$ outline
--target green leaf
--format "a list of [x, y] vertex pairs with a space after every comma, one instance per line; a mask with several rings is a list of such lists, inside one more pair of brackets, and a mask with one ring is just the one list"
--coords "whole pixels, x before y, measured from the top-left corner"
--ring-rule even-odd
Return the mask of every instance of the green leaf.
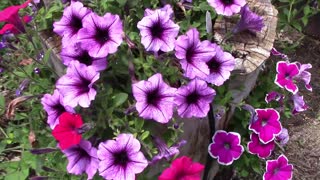
[[144, 131], [140, 138], [142, 140], [146, 139], [150, 134], [150, 132], [149, 131], [145, 131], [145, 133]]
[[113, 98], [113, 101], [114, 105], [112, 106], [117, 107], [121, 105], [127, 100], [128, 96], [128, 94], [124, 93], [118, 93], [120, 94], [116, 94]]
[[47, 62], [48, 62], [49, 59], [52, 51], [52, 48], [51, 48], [47, 50], [42, 61]]

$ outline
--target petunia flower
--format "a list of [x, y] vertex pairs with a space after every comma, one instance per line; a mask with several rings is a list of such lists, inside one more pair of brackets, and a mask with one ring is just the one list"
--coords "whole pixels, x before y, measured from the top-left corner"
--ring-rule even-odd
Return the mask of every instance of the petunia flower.
[[[19, 34], [23, 32], [24, 32], [24, 31], [17, 29], [17, 28], [14, 24], [10, 24], [8, 23], [4, 25], [0, 30], [0, 35], [7, 34], [5, 33]], [[29, 15], [22, 17], [21, 21], [24, 23], [28, 23], [32, 20], [31, 16], [27, 16]]]
[[230, 16], [234, 14], [239, 13], [241, 9], [246, 3], [246, 1], [244, 0], [207, 0], [210, 5], [215, 9], [216, 13], [221, 15]]
[[83, 123], [81, 116], [78, 114], [74, 114], [67, 112], [65, 112], [61, 114], [59, 118], [59, 122], [55, 127], [52, 132], [52, 134], [54, 137], [59, 143], [60, 148], [63, 150], [70, 148], [71, 146], [79, 144], [82, 137], [82, 135], [77, 131], [82, 127]]
[[45, 94], [41, 100], [41, 104], [42, 104], [44, 109], [47, 113], [48, 117], [47, 122], [52, 130], [54, 128], [59, 122], [59, 117], [62, 113], [66, 112], [75, 113], [74, 109], [68, 106], [65, 106], [63, 102], [63, 97], [59, 92], [58, 90], [54, 90], [54, 92], [51, 96], [51, 94]]
[[264, 26], [263, 18], [250, 10], [248, 5], [246, 5], [242, 7], [240, 13], [241, 13], [241, 17], [239, 21], [235, 27], [232, 31], [233, 33], [237, 33], [248, 30], [249, 31], [253, 33], [258, 32], [260, 32]]
[[309, 63], [307, 64], [303, 64], [296, 62], [298, 63], [296, 63], [299, 69], [299, 73], [295, 78], [295, 79], [303, 81], [305, 84], [306, 89], [310, 91], [312, 91], [312, 88], [310, 84], [311, 78], [311, 73], [306, 70], [313, 68], [311, 67], [313, 66]]
[[78, 61], [82, 64], [84, 64], [87, 66], [92, 66], [95, 71], [101, 71], [106, 69], [107, 65], [107, 60], [104, 56], [104, 58], [99, 58], [90, 56], [88, 50], [81, 48], [81, 44], [79, 41], [78, 43], [74, 43], [72, 46], [72, 47], [73, 48], [67, 47], [62, 48], [62, 50], [60, 54], [63, 64], [67, 66], [69, 65], [71, 61]]
[[212, 44], [208, 41], [200, 42], [199, 35], [199, 33], [196, 28], [191, 28], [193, 29], [188, 30], [186, 34], [187, 35], [182, 35], [178, 37], [175, 43], [175, 55], [180, 61], [181, 66], [184, 71], [184, 76], [193, 79], [197, 77], [204, 78], [208, 76], [210, 71], [206, 63], [208, 61], [209, 61], [212, 56], [215, 55], [215, 47], [211, 45]]
[[285, 96], [284, 95], [279, 93], [275, 91], [272, 91], [267, 94], [266, 95], [265, 99], [266, 103], [270, 103], [272, 101], [276, 101], [282, 103], [282, 100], [283, 102]]
[[282, 127], [280, 121], [280, 115], [275, 109], [269, 108], [265, 109], [256, 109], [258, 120], [253, 123], [249, 124], [249, 129], [258, 134], [259, 138], [262, 143], [266, 144], [274, 140], [276, 136], [280, 134], [282, 129]]
[[250, 136], [251, 141], [249, 141], [247, 145], [248, 151], [248, 152], [252, 154], [256, 154], [259, 158], [266, 158], [270, 156], [275, 147], [275, 145], [274, 141], [268, 142], [270, 143], [265, 144], [261, 142], [260, 141], [258, 135], [254, 133], [253, 132]]
[[140, 117], [147, 119], [152, 119], [158, 122], [163, 123], [167, 123], [171, 119], [173, 114], [174, 98], [175, 93], [176, 89], [171, 87], [163, 81], [161, 74], [157, 73], [149, 78], [148, 80], [139, 81], [139, 82], [132, 85], [132, 89], [133, 95], [136, 101], [136, 105], [135, 105]]
[[281, 155], [275, 160], [267, 160], [266, 165], [266, 171], [263, 176], [263, 180], [290, 180], [292, 179], [293, 171], [293, 166], [292, 164], [288, 164], [288, 160], [286, 156], [285, 155]]
[[90, 56], [95, 57], [105, 57], [109, 54], [115, 53], [122, 42], [123, 31], [122, 22], [119, 16], [108, 13], [101, 17], [94, 13], [91, 13], [83, 19], [83, 28], [79, 31], [78, 35], [78, 39], [81, 43], [82, 48], [88, 50]]
[[214, 44], [216, 53], [214, 55], [212, 52], [210, 59], [206, 63], [209, 69], [209, 74], [204, 80], [217, 86], [222, 86], [225, 81], [229, 79], [232, 70], [234, 70], [235, 64], [235, 60], [233, 56], [229, 53], [228, 52], [224, 52], [220, 46]]
[[289, 140], [289, 136], [288, 131], [286, 128], [282, 128], [282, 129], [281, 133], [277, 136], [276, 135], [276, 140], [279, 141], [281, 146], [283, 146], [287, 144]]
[[[169, 15], [170, 18], [172, 18], [174, 14], [174, 12], [170, 4], [166, 4], [165, 6], [159, 9], [158, 10], [159, 10], [166, 13], [168, 15]], [[151, 10], [153, 9], [146, 8], [144, 12], [144, 16], [146, 16], [153, 15], [157, 10]]]
[[294, 107], [292, 111], [293, 114], [297, 114], [296, 113], [305, 111], [309, 108], [308, 107], [305, 102], [303, 98], [303, 96], [300, 96], [298, 93], [293, 95], [292, 94], [291, 99], [293, 102]]
[[158, 180], [200, 180], [201, 178], [201, 173], [204, 169], [204, 165], [201, 164], [196, 162], [192, 162], [192, 159], [186, 156], [183, 156], [174, 160], [169, 168], [165, 169], [162, 173], [158, 178]]
[[284, 88], [290, 92], [291, 92], [294, 94], [298, 92], [298, 87], [293, 81], [294, 77], [298, 75], [299, 73], [299, 69], [297, 64], [295, 63], [290, 63], [283, 61], [278, 61], [276, 67], [277, 74], [275, 80], [275, 85], [276, 83], [279, 87]]
[[283, 59], [287, 61], [289, 60], [288, 56], [287, 55], [280, 52], [276, 49], [273, 47], [270, 52], [271, 52], [272, 55], [281, 57]]
[[84, 5], [80, 2], [76, 2], [72, 1], [70, 5], [64, 9], [63, 15], [59, 22], [54, 22], [53, 27], [54, 25], [54, 27], [53, 31], [63, 37], [63, 46], [69, 46], [71, 40], [72, 41], [76, 41], [79, 30], [83, 28], [83, 20], [87, 15], [91, 13], [91, 10], [83, 6]]
[[198, 79], [194, 79], [186, 85], [179, 88], [176, 93], [175, 100], [174, 100], [177, 106], [177, 108], [179, 116], [184, 118], [199, 117], [199, 118], [204, 117], [208, 114], [210, 108], [210, 104], [216, 94], [215, 90], [207, 86], [207, 84], [205, 81]]
[[92, 179], [98, 170], [99, 160], [97, 156], [97, 150], [96, 148], [92, 146], [90, 142], [85, 140], [81, 140], [79, 144], [71, 147], [62, 151], [64, 153], [68, 160], [67, 171], [72, 174], [79, 175], [83, 174], [84, 172], [88, 175], [87, 179]]
[[95, 71], [93, 67], [88, 67], [83, 64], [81, 64], [77, 61], [72, 61], [67, 69], [67, 73], [58, 80], [56, 84], [56, 87], [62, 95], [64, 104], [75, 108], [78, 104], [82, 107], [89, 107], [92, 100], [94, 100], [96, 95], [96, 91], [93, 86], [94, 82], [96, 82], [99, 78], [99, 73]]
[[141, 146], [138, 140], [134, 138], [132, 134], [119, 134], [115, 140], [108, 140], [99, 144], [97, 155], [100, 160], [99, 167], [99, 174], [106, 179], [127, 180], [135, 180], [135, 174], [141, 173], [148, 165], [148, 161], [140, 150]]
[[164, 52], [168, 52], [173, 50], [174, 49], [174, 45], [175, 39], [179, 32], [179, 26], [172, 21], [170, 16], [171, 16], [170, 12], [159, 9], [156, 9], [152, 14], [145, 16], [138, 22], [137, 26], [140, 31], [141, 38], [141, 42], [144, 46], [147, 51], [152, 51], [156, 53], [160, 50]]
[[217, 130], [212, 138], [212, 142], [208, 147], [208, 151], [211, 157], [216, 158], [217, 158], [218, 163], [224, 165], [230, 165], [234, 162], [232, 161], [239, 159], [242, 154], [244, 151], [243, 145], [242, 147], [240, 143], [241, 141], [241, 137], [239, 133], [233, 132], [228, 132], [221, 130]]

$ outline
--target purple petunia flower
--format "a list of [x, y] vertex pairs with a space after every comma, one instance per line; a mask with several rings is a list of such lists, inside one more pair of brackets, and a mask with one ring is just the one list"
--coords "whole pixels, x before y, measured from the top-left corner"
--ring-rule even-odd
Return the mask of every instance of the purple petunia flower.
[[242, 6], [243, 7], [246, 3], [246, 1], [244, 0], [207, 0], [210, 5], [215, 9], [216, 13], [221, 15], [230, 16], [232, 15], [240, 12]]
[[82, 42], [81, 44], [82, 48], [88, 50], [90, 56], [95, 57], [105, 57], [109, 54], [112, 54], [116, 52], [118, 48], [121, 44], [123, 40], [122, 35], [123, 37], [123, 31], [122, 22], [118, 15], [114, 15], [110, 13], [107, 13], [102, 17], [94, 13], [91, 13], [83, 19], [83, 29], [80, 30], [78, 34], [78, 40]]
[[54, 25], [54, 27], [53, 31], [63, 37], [63, 46], [65, 46], [70, 43], [67, 42], [70, 41], [76, 41], [78, 32], [83, 26], [82, 20], [92, 11], [85, 7], [84, 7], [82, 3], [80, 2], [72, 2], [69, 6], [64, 9], [63, 16], [58, 22], [54, 22], [53, 27]]
[[175, 99], [175, 103], [176, 103], [179, 116], [184, 118], [199, 117], [201, 118], [206, 116], [208, 113], [210, 108], [210, 104], [216, 94], [215, 90], [207, 86], [207, 84], [205, 81], [198, 79], [194, 79], [186, 85], [179, 88], [176, 93]]
[[287, 144], [289, 140], [289, 136], [288, 131], [286, 128], [282, 128], [282, 130], [280, 134], [276, 137], [276, 140], [279, 141], [281, 146], [283, 146]]
[[272, 91], [267, 94], [266, 95], [265, 99], [266, 103], [270, 103], [272, 101], [276, 101], [282, 103], [282, 101], [283, 101], [285, 97], [284, 95], [279, 93], [275, 91]]
[[132, 134], [119, 134], [115, 140], [108, 140], [99, 144], [98, 150], [97, 154], [100, 160], [99, 167], [99, 174], [106, 179], [128, 180], [135, 179], [135, 174], [141, 173], [148, 165], [148, 161], [140, 150], [141, 145], [138, 140], [134, 138]]
[[249, 125], [249, 129], [258, 134], [260, 140], [265, 144], [266, 144], [274, 140], [276, 136], [280, 134], [282, 129], [282, 127], [280, 121], [280, 115], [275, 109], [269, 108], [265, 109], [256, 109], [257, 117], [258, 115], [258, 120], [253, 123]]
[[132, 85], [132, 89], [133, 95], [136, 101], [136, 108], [139, 114], [139, 116], [145, 119], [152, 119], [158, 122], [162, 123], [166, 123], [172, 118], [173, 112], [174, 101], [174, 97], [176, 90], [175, 88], [172, 88], [163, 81], [161, 74], [157, 73], [149, 78], [146, 82], [145, 80], [139, 82]]
[[266, 158], [270, 156], [275, 147], [275, 145], [274, 141], [272, 141], [266, 144], [264, 144], [261, 142], [260, 141], [258, 135], [254, 133], [253, 132], [250, 136], [251, 141], [247, 143], [248, 152], [252, 154], [256, 154], [259, 158]]
[[85, 172], [88, 176], [87, 180], [88, 179], [92, 179], [93, 177], [96, 173], [98, 168], [99, 162], [99, 160], [97, 154], [97, 150], [96, 148], [92, 146], [90, 142], [85, 140], [81, 140], [79, 144], [62, 151], [66, 156], [68, 160], [67, 171], [72, 174], [79, 175], [83, 174]]
[[44, 109], [47, 113], [48, 117], [47, 122], [52, 130], [53, 129], [54, 129], [57, 124], [59, 124], [59, 117], [62, 113], [66, 112], [75, 113], [74, 109], [69, 106], [65, 106], [63, 102], [63, 97], [59, 92], [58, 90], [54, 90], [54, 92], [51, 96], [51, 94], [45, 94], [41, 100], [41, 104], [42, 104]]
[[293, 114], [297, 114], [296, 113], [305, 111], [309, 108], [308, 107], [305, 102], [303, 98], [303, 96], [300, 96], [298, 93], [293, 95], [292, 94], [291, 98], [293, 102], [294, 107], [292, 111]]
[[159, 10], [166, 13], [168, 15], [169, 15], [170, 18], [172, 18], [174, 14], [174, 12], [170, 4], [165, 5], [163, 8], [161, 8], [156, 10], [148, 9], [150, 8], [145, 9], [144, 14], [144, 16], [154, 15], [152, 14], [156, 13], [157, 10]]
[[144, 17], [138, 22], [137, 26], [140, 31], [141, 38], [141, 42], [144, 46], [147, 51], [152, 51], [156, 53], [160, 50], [164, 52], [168, 52], [173, 50], [174, 48], [175, 37], [178, 35], [179, 31], [179, 26], [172, 21], [170, 15], [171, 17], [170, 11], [165, 11], [161, 9], [157, 9], [152, 13], [148, 12], [145, 14], [151, 14]]
[[243, 145], [242, 147], [240, 143], [241, 141], [241, 137], [239, 133], [233, 132], [228, 132], [221, 130], [217, 130], [212, 138], [213, 143], [209, 144], [208, 151], [211, 157], [216, 158], [217, 158], [218, 163], [224, 165], [230, 165], [234, 162], [232, 161], [239, 159], [242, 154], [244, 151]]
[[293, 78], [299, 74], [299, 69], [296, 63], [290, 63], [283, 61], [279, 61], [276, 66], [277, 76], [276, 74], [275, 85], [276, 83], [279, 87], [284, 88], [294, 94], [298, 92], [298, 88], [296, 84], [294, 84], [293, 79]]
[[215, 54], [211, 54], [211, 58], [206, 63], [209, 68], [209, 75], [204, 79], [208, 82], [213, 84], [217, 86], [221, 86], [225, 81], [229, 79], [230, 75], [230, 72], [234, 69], [235, 65], [235, 60], [233, 56], [229, 53], [228, 52], [224, 52], [220, 46], [214, 44], [216, 53]]
[[107, 60], [104, 56], [104, 58], [98, 58], [90, 56], [88, 50], [82, 49], [81, 47], [81, 43], [74, 43], [71, 49], [70, 47], [67, 48], [62, 48], [62, 50], [60, 54], [63, 64], [67, 66], [69, 65], [71, 61], [78, 61], [81, 63], [86, 65], [87, 66], [92, 66], [95, 71], [101, 71], [106, 69], [107, 65]]
[[310, 84], [311, 78], [311, 73], [306, 70], [313, 68], [311, 67], [313, 66], [309, 63], [307, 64], [303, 64], [296, 62], [298, 63], [296, 63], [299, 69], [299, 73], [295, 78], [295, 79], [303, 81], [305, 84], [306, 89], [310, 91], [312, 91], [312, 88]]
[[212, 44], [208, 41], [200, 42], [199, 35], [199, 33], [196, 28], [191, 28], [193, 29], [188, 30], [186, 34], [187, 35], [183, 35], [179, 36], [175, 43], [175, 55], [180, 61], [181, 66], [184, 71], [184, 76], [193, 79], [197, 77], [202, 78], [206, 78], [209, 74], [210, 70], [206, 64], [206, 62], [210, 60], [211, 56], [211, 55], [215, 55], [215, 47], [211, 45]]
[[232, 31], [233, 33], [237, 33], [248, 30], [249, 31], [253, 33], [258, 32], [260, 32], [264, 26], [263, 19], [262, 17], [251, 11], [250, 10], [248, 5], [244, 5], [246, 6], [243, 6], [240, 13], [241, 13], [241, 18], [234, 29]]
[[94, 100], [96, 95], [96, 91], [93, 87], [93, 83], [99, 79], [99, 73], [94, 70], [93, 67], [87, 67], [86, 65], [82, 64], [81, 65], [78, 61], [74, 61], [69, 64], [69, 66], [67, 69], [67, 73], [58, 80], [56, 84], [56, 88], [59, 90], [63, 97], [63, 101], [65, 105], [68, 105], [72, 107], [76, 107], [78, 104], [82, 107], [89, 107], [92, 99], [93, 100]]
[[293, 166], [292, 164], [288, 164], [288, 160], [286, 156], [285, 155], [281, 155], [275, 160], [268, 160], [266, 163], [266, 171], [263, 176], [263, 180], [291, 180], [292, 178], [293, 170]]

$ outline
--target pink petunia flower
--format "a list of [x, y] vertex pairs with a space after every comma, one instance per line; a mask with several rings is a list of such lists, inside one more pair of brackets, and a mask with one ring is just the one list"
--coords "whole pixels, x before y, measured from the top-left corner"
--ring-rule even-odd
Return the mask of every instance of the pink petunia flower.
[[274, 141], [272, 141], [266, 144], [260, 142], [258, 135], [254, 133], [253, 132], [250, 136], [251, 141], [247, 144], [248, 151], [249, 153], [258, 155], [259, 158], [265, 158], [269, 157], [274, 149], [275, 145]]
[[293, 80], [295, 76], [297, 76], [299, 73], [299, 69], [297, 64], [295, 63], [291, 63], [283, 61], [279, 61], [276, 66], [277, 76], [276, 74], [275, 82], [279, 87], [284, 88], [290, 92], [291, 92], [294, 94], [298, 92], [298, 87], [294, 82]]
[[292, 164], [288, 164], [288, 160], [286, 156], [285, 155], [281, 155], [275, 160], [268, 160], [266, 163], [266, 171], [263, 176], [263, 180], [290, 180], [292, 179], [293, 171], [293, 166]]

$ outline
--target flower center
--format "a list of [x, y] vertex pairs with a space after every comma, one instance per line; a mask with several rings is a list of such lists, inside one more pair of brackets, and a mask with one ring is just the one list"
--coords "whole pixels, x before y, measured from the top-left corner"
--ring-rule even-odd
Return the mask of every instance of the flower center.
[[153, 90], [149, 92], [148, 91], [147, 98], [147, 103], [152, 105], [157, 106], [158, 103], [161, 98], [161, 96], [159, 94], [159, 89], [157, 88]]
[[73, 33], [75, 34], [83, 27], [82, 25], [82, 21], [79, 17], [75, 16], [72, 16], [71, 20], [70, 25], [72, 28], [73, 29]]
[[219, 72], [221, 64], [221, 63], [217, 61], [217, 60], [213, 58], [214, 59], [212, 59], [206, 63], [208, 66], [210, 70], [210, 73], [215, 73]]
[[229, 150], [230, 148], [230, 144], [229, 143], [225, 143], [224, 146], [225, 149]]
[[191, 63], [192, 62], [192, 58], [194, 54], [194, 50], [192, 49], [195, 47], [192, 46], [188, 48], [186, 54], [186, 59], [188, 63]]
[[125, 150], [121, 150], [123, 151], [118, 152], [113, 155], [114, 157], [114, 163], [117, 165], [124, 166], [128, 165], [127, 164], [130, 160], [126, 151]]
[[84, 64], [88, 66], [92, 65], [92, 58], [88, 53], [88, 51], [83, 51], [80, 55], [75, 58], [78, 60], [79, 60], [79, 62]]
[[197, 102], [200, 96], [195, 90], [194, 92], [190, 93], [186, 98], [187, 103], [189, 104], [193, 104]]
[[233, 4], [233, 0], [222, 0], [222, 2], [224, 5], [228, 5]]
[[95, 39], [98, 43], [103, 44], [110, 39], [109, 34], [108, 28], [107, 30], [98, 28], [96, 30]]
[[88, 93], [90, 91], [89, 84], [92, 82], [88, 80], [83, 77], [80, 76], [79, 84], [76, 85], [78, 89], [78, 94], [76, 95], [81, 95], [85, 93]]
[[287, 72], [285, 74], [285, 79], [290, 80], [291, 78], [290, 74], [291, 73]]
[[268, 122], [267, 119], [263, 119], [261, 122], [261, 124], [263, 127], [268, 124], [266, 123]]
[[59, 103], [57, 104], [52, 108], [55, 109], [58, 113], [57, 112], [58, 115], [59, 116], [64, 112], [66, 111], [64, 107], [65, 106], [63, 106]]
[[277, 169], [276, 167], [273, 171], [273, 174], [277, 174], [277, 173], [279, 170], [278, 166]]
[[163, 31], [163, 27], [162, 27], [160, 22], [159, 21], [153, 25], [150, 30], [151, 30], [151, 33], [153, 37], [157, 38], [161, 38], [162, 36]]

